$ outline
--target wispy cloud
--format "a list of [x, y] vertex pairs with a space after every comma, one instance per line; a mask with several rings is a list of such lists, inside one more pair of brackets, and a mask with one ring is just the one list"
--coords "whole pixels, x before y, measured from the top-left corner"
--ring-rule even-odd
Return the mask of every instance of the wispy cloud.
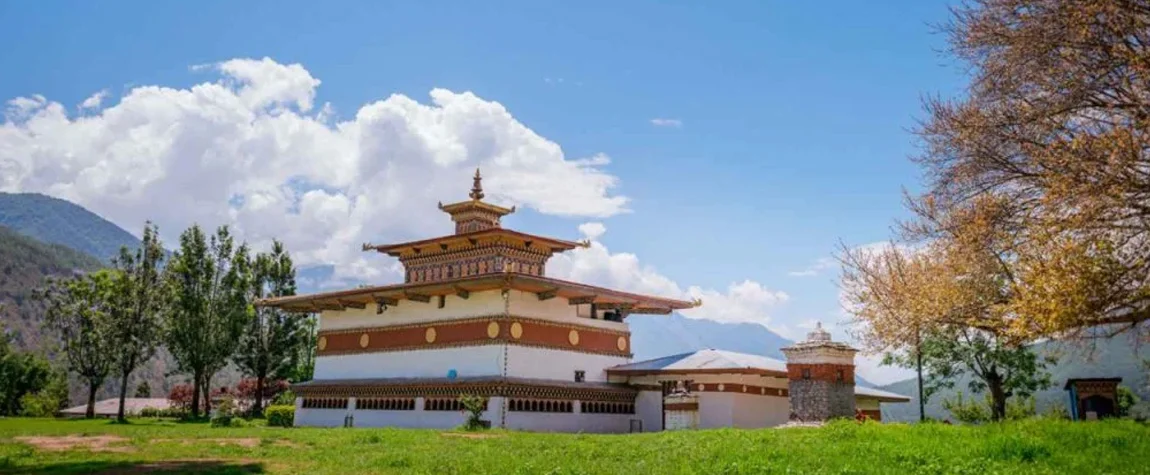
[[109, 92], [106, 88], [86, 98], [80, 105], [80, 109], [94, 109], [100, 107], [104, 99], [108, 96]]
[[679, 128], [683, 126], [683, 122], [679, 119], [663, 118], [655, 118], [650, 120], [651, 124], [658, 127], [666, 127]]
[[811, 277], [819, 275], [825, 271], [834, 268], [837, 262], [833, 259], [828, 257], [824, 257], [818, 259], [805, 269], [789, 272], [788, 275], [794, 277]]

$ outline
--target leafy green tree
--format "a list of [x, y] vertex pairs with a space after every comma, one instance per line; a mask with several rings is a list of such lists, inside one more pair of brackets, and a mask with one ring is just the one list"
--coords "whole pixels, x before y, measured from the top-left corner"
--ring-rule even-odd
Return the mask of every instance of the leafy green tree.
[[235, 351], [248, 321], [248, 296], [250, 288], [250, 264], [246, 245], [235, 246], [234, 240], [226, 226], [219, 228], [209, 239], [198, 225], [194, 225], [180, 235], [180, 248], [173, 256], [166, 269], [165, 281], [172, 294], [171, 306], [166, 313], [166, 343], [180, 370], [192, 376], [193, 388], [192, 417], [200, 416], [200, 399], [202, 393], [205, 403], [205, 412], [210, 411], [210, 382], [213, 375], [225, 366]]
[[[239, 368], [256, 380], [255, 399], [252, 411], [256, 416], [262, 412], [265, 385], [268, 379], [288, 379], [296, 369], [301, 351], [300, 346], [305, 342], [306, 330], [299, 315], [277, 308], [252, 306], [249, 310], [249, 321], [240, 341], [239, 348], [233, 360]], [[252, 268], [251, 288], [249, 298], [253, 301], [264, 298], [294, 295], [296, 290], [294, 264], [281, 242], [274, 240], [271, 253], [258, 253]]]
[[[968, 389], [975, 394], [986, 393], [990, 401], [989, 418], [996, 421], [1007, 418], [1007, 400], [1013, 397], [1024, 399], [1050, 386], [1051, 382], [1046, 366], [1055, 362], [1050, 358], [1040, 358], [1028, 346], [1012, 346], [1004, 344], [993, 333], [967, 328], [936, 331], [925, 336], [921, 343], [921, 354], [926, 373], [923, 384], [925, 393], [929, 396], [944, 388], [951, 389], [962, 375], [970, 375]], [[909, 368], [918, 363], [908, 354], [887, 354], [886, 362]]]
[[151, 389], [149, 384], [147, 381], [143, 381], [138, 384], [135, 394], [135, 398], [151, 398]]
[[116, 277], [115, 271], [105, 270], [64, 280], [51, 280], [45, 289], [36, 293], [37, 297], [46, 303], [44, 326], [59, 338], [61, 353], [69, 371], [78, 376], [85, 384], [88, 391], [86, 417], [93, 418], [96, 394], [112, 370], [114, 348], [110, 336], [112, 330], [109, 316]]
[[166, 303], [166, 295], [159, 267], [164, 256], [164, 252], [158, 236], [157, 228], [149, 222], [145, 226], [140, 247], [133, 252], [126, 247], [121, 248], [120, 255], [113, 260], [113, 267], [116, 271], [113, 298], [114, 304], [110, 313], [110, 337], [114, 367], [120, 377], [119, 400], [117, 420], [125, 421], [125, 400], [127, 396], [129, 376], [138, 366], [153, 356], [160, 341], [162, 329], [161, 313]]
[[1117, 387], [1117, 405], [1116, 403], [1117, 415], [1120, 417], [1126, 417], [1131, 413], [1131, 409], [1140, 402], [1140, 397], [1129, 388], [1121, 385]]
[[298, 348], [299, 355], [297, 359], [298, 363], [290, 378], [291, 382], [300, 382], [313, 380], [316, 354], [316, 350], [318, 347], [318, 320], [315, 314], [310, 314], [302, 317], [301, 321], [303, 337], [303, 341]]
[[38, 392], [47, 386], [52, 376], [53, 372], [47, 360], [31, 353], [15, 351], [10, 344], [10, 337], [5, 333], [0, 333], [0, 416], [13, 416], [21, 413], [21, 399], [26, 394]]
[[67, 408], [69, 401], [69, 391], [66, 373], [59, 371], [54, 371], [48, 378], [46, 385], [38, 391], [24, 394], [21, 398], [21, 415], [33, 417], [50, 417]]

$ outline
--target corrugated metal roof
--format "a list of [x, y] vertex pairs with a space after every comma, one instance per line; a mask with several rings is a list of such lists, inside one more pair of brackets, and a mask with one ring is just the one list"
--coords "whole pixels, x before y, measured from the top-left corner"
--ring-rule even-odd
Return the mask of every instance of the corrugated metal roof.
[[616, 366], [609, 370], [634, 371], [673, 371], [696, 370], [742, 369], [760, 369], [769, 371], [786, 372], [786, 364], [782, 361], [762, 356], [712, 349], [706, 349], [693, 352], [674, 355], [628, 364]]

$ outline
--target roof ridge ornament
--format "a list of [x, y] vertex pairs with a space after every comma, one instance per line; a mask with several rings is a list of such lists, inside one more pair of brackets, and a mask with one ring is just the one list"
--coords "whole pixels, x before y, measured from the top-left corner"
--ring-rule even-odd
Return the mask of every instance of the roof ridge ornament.
[[473, 180], [473, 186], [469, 194], [470, 198], [475, 201], [479, 201], [483, 199], [485, 195], [483, 191], [481, 182], [482, 178], [479, 167], [477, 167]]

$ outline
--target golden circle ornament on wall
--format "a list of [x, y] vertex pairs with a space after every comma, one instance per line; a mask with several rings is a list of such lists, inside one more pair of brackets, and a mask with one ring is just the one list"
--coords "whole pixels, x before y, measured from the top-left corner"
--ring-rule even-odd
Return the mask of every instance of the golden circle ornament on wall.
[[492, 339], [496, 338], [499, 334], [500, 330], [500, 325], [496, 322], [490, 322], [487, 328], [487, 336]]
[[368, 345], [370, 341], [370, 336], [366, 333], [362, 333], [359, 339], [359, 345], [363, 348], [367, 348]]
[[742, 392], [747, 392], [747, 387], [748, 386], [744, 385], [742, 387]]
[[326, 336], [321, 336], [318, 341], [318, 349], [322, 351], [326, 349], [327, 344], [327, 340]]
[[717, 387], [718, 391], [724, 391], [725, 387], [725, 386], [723, 383], [719, 383]]
[[568, 340], [571, 345], [576, 346], [579, 344], [579, 334], [577, 330], [570, 330], [568, 336]]
[[617, 338], [617, 347], [619, 351], [626, 351], [627, 347], [627, 341], [625, 337], [621, 336]]
[[522, 325], [518, 322], [511, 323], [510, 332], [511, 336], [515, 339], [521, 338], [523, 331]]
[[425, 340], [427, 343], [431, 343], [435, 342], [437, 334], [435, 327], [429, 327], [425, 332]]

